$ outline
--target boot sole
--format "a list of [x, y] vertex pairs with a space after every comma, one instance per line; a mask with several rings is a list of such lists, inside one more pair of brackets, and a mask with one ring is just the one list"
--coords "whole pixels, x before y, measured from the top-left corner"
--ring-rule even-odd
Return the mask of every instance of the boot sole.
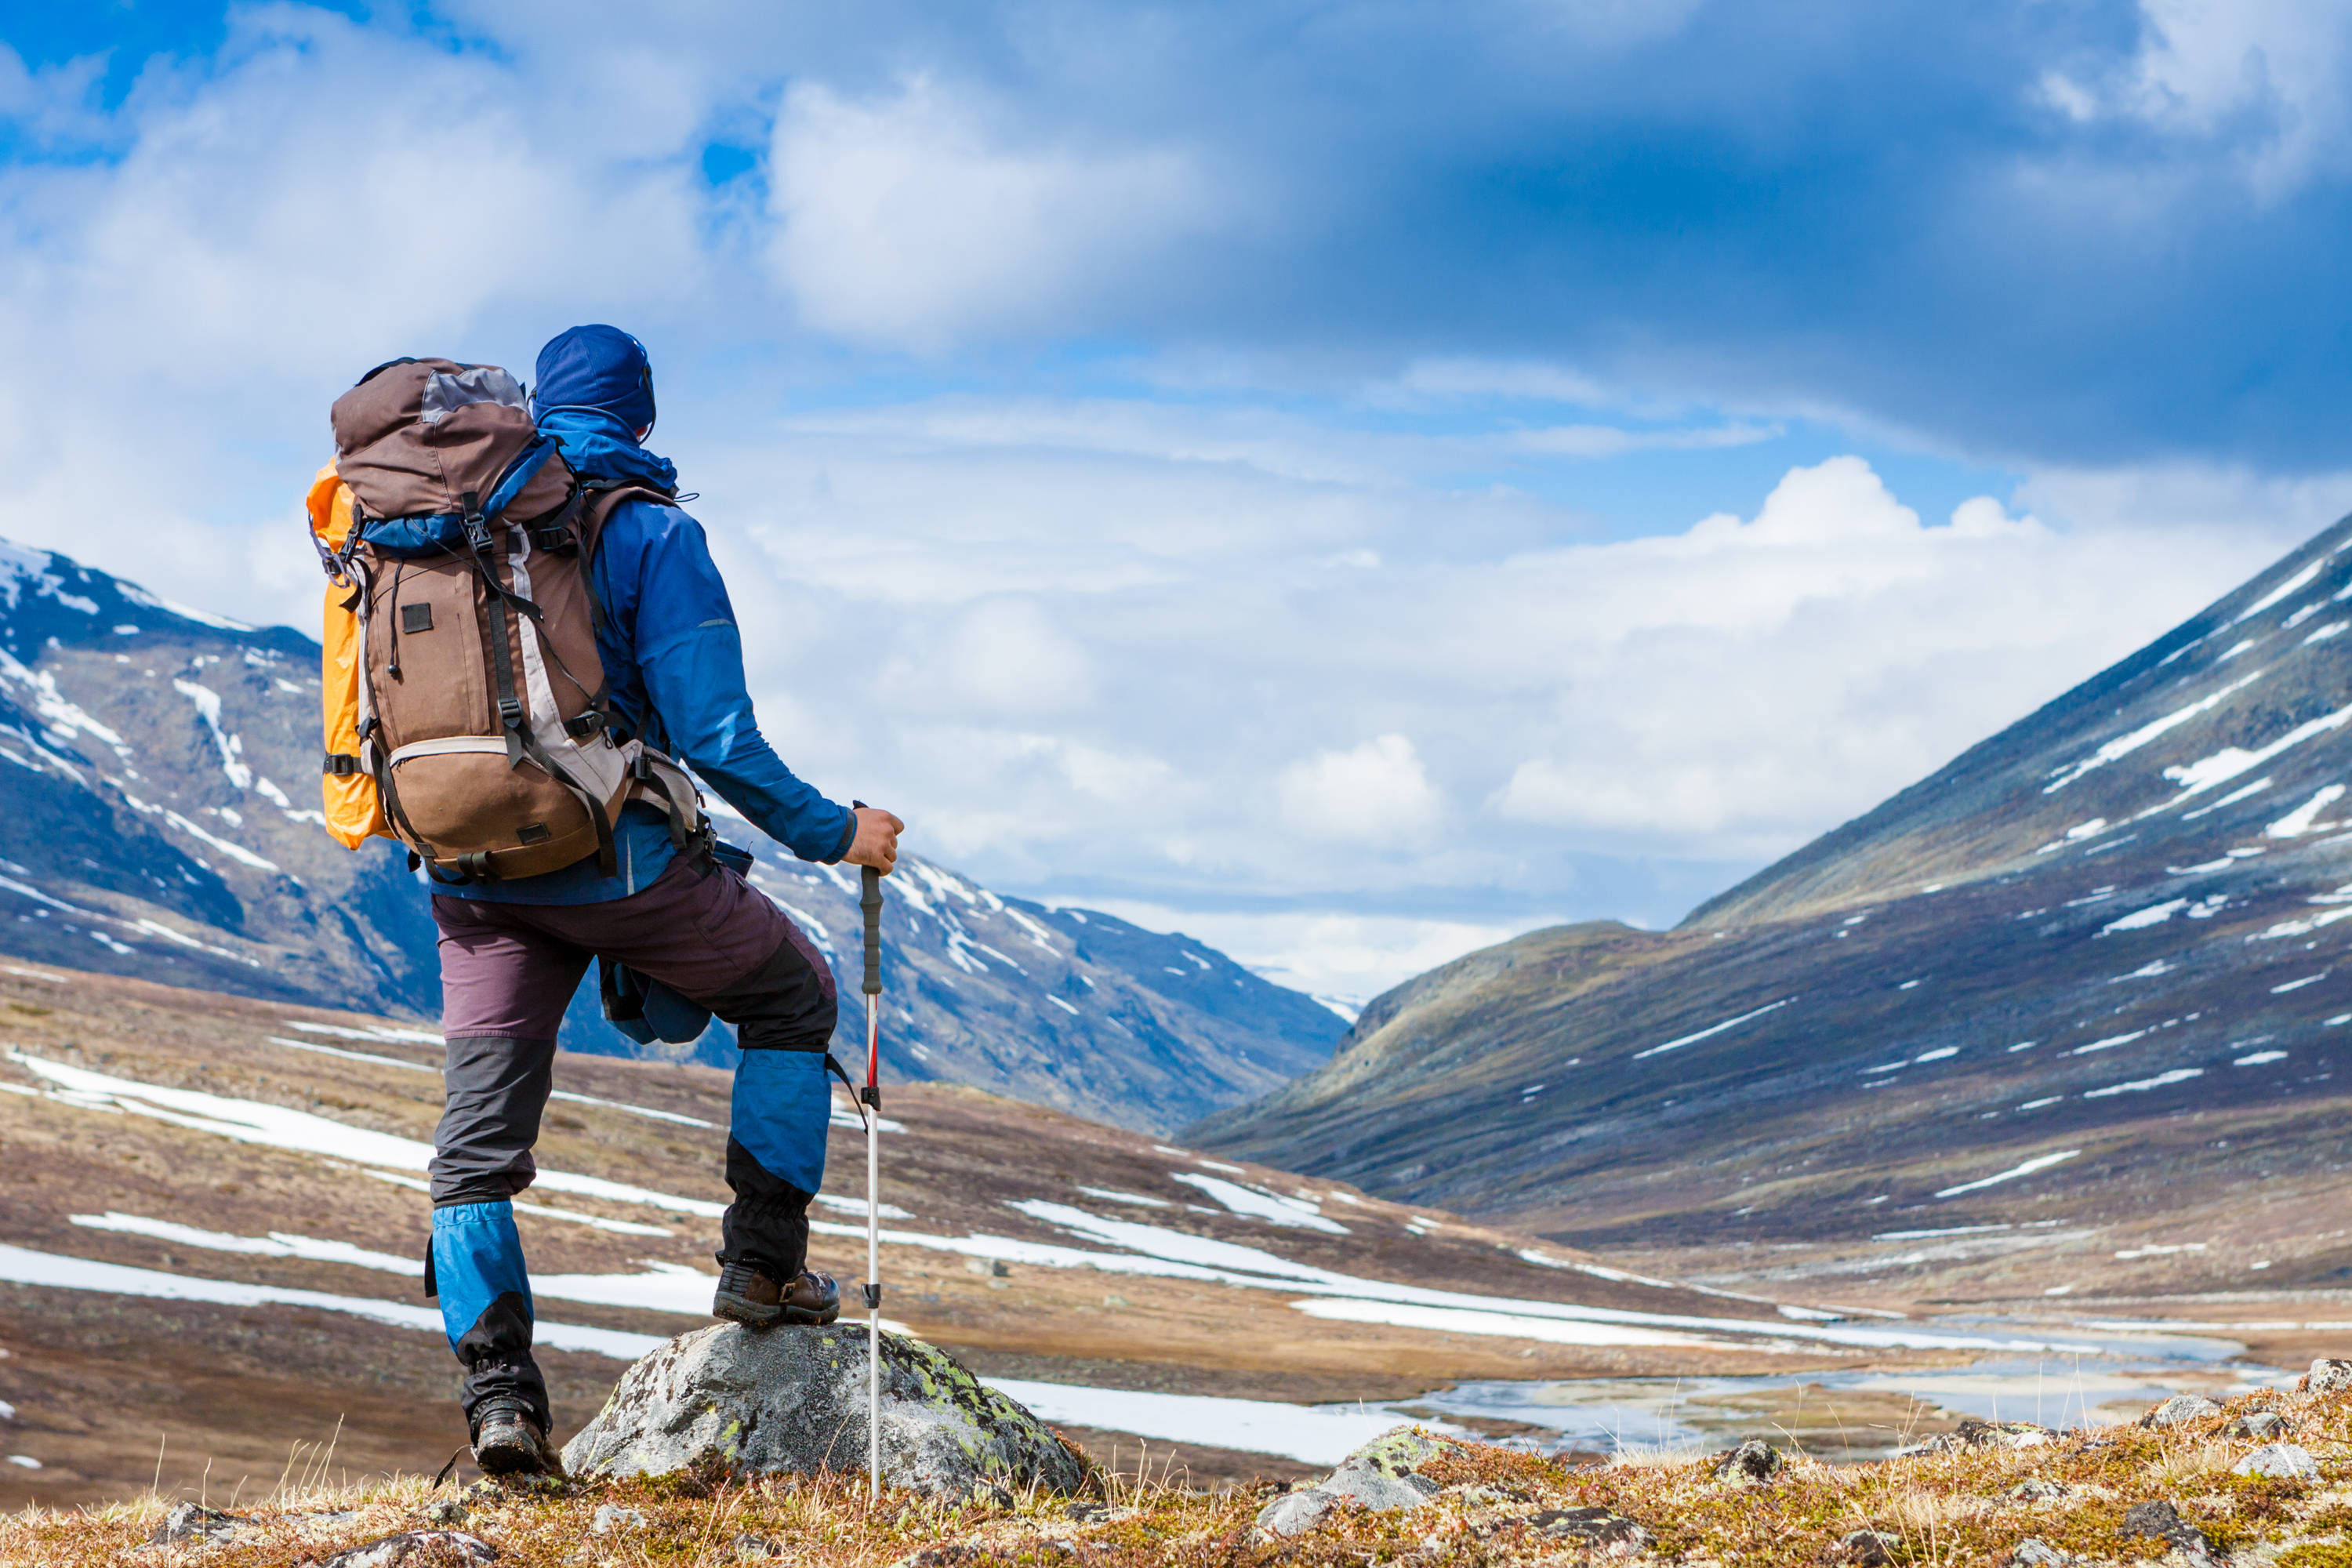
[[535, 1446], [528, 1447], [513, 1444], [497, 1444], [475, 1449], [476, 1464], [488, 1475], [510, 1475], [530, 1473], [549, 1473], [545, 1460]]
[[721, 1293], [715, 1300], [711, 1310], [714, 1317], [756, 1330], [768, 1328], [785, 1319], [785, 1309], [779, 1306], [767, 1306], [730, 1294]]

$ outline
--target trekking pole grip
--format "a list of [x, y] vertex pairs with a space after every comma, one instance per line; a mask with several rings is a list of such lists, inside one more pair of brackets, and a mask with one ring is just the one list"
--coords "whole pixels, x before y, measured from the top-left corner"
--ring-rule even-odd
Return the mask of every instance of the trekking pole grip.
[[[863, 993], [867, 995], [878, 995], [882, 990], [880, 975], [880, 923], [883, 902], [878, 868], [862, 867], [862, 889], [860, 901], [864, 931], [864, 953]], [[864, 802], [854, 802], [854, 805], [863, 807]]]
[[883, 902], [878, 868], [871, 867], [862, 868], [862, 893], [860, 902], [864, 925], [864, 961], [863, 993], [869, 995], [878, 995], [882, 989], [880, 975], [880, 923]]

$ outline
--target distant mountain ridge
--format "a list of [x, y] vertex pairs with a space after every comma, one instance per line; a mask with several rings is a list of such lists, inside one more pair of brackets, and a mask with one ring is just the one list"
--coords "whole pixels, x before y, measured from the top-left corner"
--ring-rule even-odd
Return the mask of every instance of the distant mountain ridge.
[[[428, 1018], [438, 1013], [438, 973], [427, 901], [388, 841], [349, 854], [326, 836], [315, 795], [320, 755], [318, 644], [289, 627], [257, 628], [186, 607], [53, 553], [0, 541], [0, 953], [256, 996]], [[1269, 983], [1191, 939], [1149, 932], [1109, 916], [1003, 898], [942, 867], [908, 858], [887, 885], [887, 1057], [894, 1075], [964, 1082], [1126, 1126], [1162, 1131], [1273, 1088], [1321, 1061], [1345, 1025], [1313, 999]], [[802, 919], [855, 995], [855, 876], [800, 862], [723, 815], [722, 833], [760, 854], [755, 882]], [[565, 1044], [626, 1054], [623, 1039], [576, 1002]], [[732, 1056], [716, 1035], [700, 1047], [709, 1060]]]
[[2346, 1154], [2344, 1091], [2352, 1089], [2352, 964], [2336, 924], [2352, 908], [2352, 520], [2346, 520], [2148, 646], [1975, 747], [1931, 776], [1710, 901], [1670, 933], [1600, 923], [1537, 932], [1432, 972], [1373, 1002], [1328, 1065], [1261, 1101], [1214, 1115], [1189, 1132], [1195, 1143], [1591, 1243], [1843, 1236], [1893, 1223], [2020, 1223], [2033, 1206], [2198, 1201]]

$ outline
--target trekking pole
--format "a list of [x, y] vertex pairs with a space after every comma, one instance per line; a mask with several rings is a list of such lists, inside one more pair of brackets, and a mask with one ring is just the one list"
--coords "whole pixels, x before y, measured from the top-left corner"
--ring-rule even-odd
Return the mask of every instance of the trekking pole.
[[878, 1278], [878, 1140], [880, 1110], [878, 1082], [878, 1010], [880, 992], [880, 921], [883, 903], [878, 868], [869, 866], [862, 868], [861, 907], [864, 931], [863, 991], [866, 1004], [867, 1044], [866, 1082], [858, 1097], [866, 1109], [868, 1270], [863, 1289], [869, 1325], [869, 1492], [877, 1500], [880, 1488], [879, 1401], [879, 1309], [883, 1292]]

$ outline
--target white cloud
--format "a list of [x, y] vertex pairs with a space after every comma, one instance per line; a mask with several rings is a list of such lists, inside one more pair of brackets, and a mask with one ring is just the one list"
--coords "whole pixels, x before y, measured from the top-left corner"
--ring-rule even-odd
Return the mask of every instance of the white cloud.
[[2276, 200], [2314, 177], [2352, 167], [2352, 111], [2342, 89], [2347, 67], [2352, 67], [2352, 16], [2333, 0], [2140, 0], [2143, 36], [2140, 49], [2112, 79], [2087, 82], [2057, 71], [2044, 75], [2038, 88], [2044, 100], [2075, 121], [2120, 117], [2181, 139], [2207, 139], [2236, 146], [2243, 176], [2261, 197]]
[[1181, 931], [1218, 949], [1276, 984], [1359, 1005], [1398, 984], [1477, 949], [1490, 946], [1557, 921], [1545, 916], [1507, 921], [1480, 921], [1307, 910], [1275, 912], [1181, 910], [1147, 900], [1076, 897], [1064, 902], [1107, 911], [1149, 929]]
[[1282, 817], [1289, 826], [1310, 838], [1385, 847], [1432, 828], [1444, 808], [1441, 794], [1432, 784], [1412, 740], [1402, 734], [1390, 732], [1346, 751], [1325, 751], [1286, 766], [1276, 782]]
[[773, 214], [782, 226], [772, 250], [776, 269], [811, 324], [845, 337], [934, 351], [961, 338], [1011, 336], [1053, 321], [1066, 331], [1094, 294], [1171, 245], [1217, 227], [1230, 201], [1191, 150], [1173, 145], [1117, 147], [1015, 136], [973, 98], [928, 76], [912, 77], [884, 96], [855, 100], [820, 83], [797, 84], [787, 92], [772, 144]]

